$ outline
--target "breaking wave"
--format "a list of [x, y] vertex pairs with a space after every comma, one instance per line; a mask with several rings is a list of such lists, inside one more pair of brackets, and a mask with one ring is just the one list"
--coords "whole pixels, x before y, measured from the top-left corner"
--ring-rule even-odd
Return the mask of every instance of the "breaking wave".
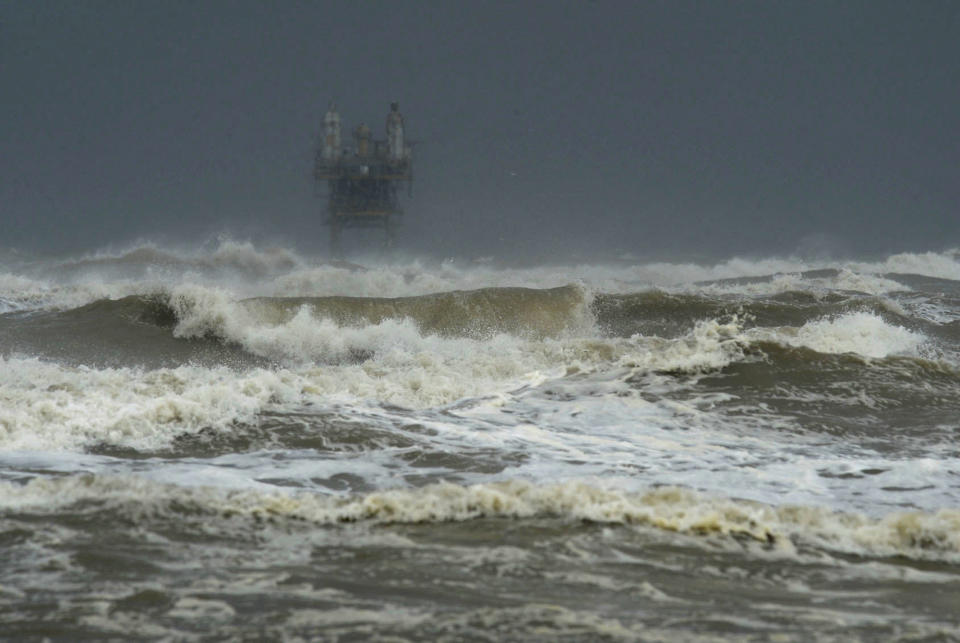
[[[917, 354], [924, 338], [867, 314], [814, 322], [800, 328], [744, 330], [736, 319], [723, 323], [713, 320], [697, 323], [689, 333], [675, 338], [634, 336], [627, 338], [566, 337], [531, 341], [502, 333], [486, 341], [469, 338], [422, 335], [411, 320], [387, 320], [353, 329], [316, 319], [301, 310], [285, 326], [240, 328], [233, 340], [245, 342], [244, 349], [274, 356], [296, 355], [300, 365], [280, 368], [185, 365], [149, 370], [127, 367], [93, 369], [19, 357], [0, 358], [0, 447], [8, 449], [68, 449], [106, 443], [147, 450], [163, 447], [179, 436], [209, 429], [228, 431], [237, 424], [255, 423], [258, 414], [270, 409], [289, 409], [338, 399], [369, 400], [415, 408], [439, 407], [467, 398], [500, 393], [552, 378], [605, 371], [622, 380], [643, 373], [695, 374], [720, 370], [745, 359], [757, 360], [756, 346], [764, 359], [789, 362], [806, 357], [763, 349], [768, 344], [805, 347], [819, 352], [877, 358]], [[959, 379], [953, 367], [946, 367], [943, 377]], [[303, 362], [304, 355], [324, 360]]]
[[[535, 337], [556, 336], [588, 322], [585, 292], [574, 285], [546, 290], [538, 290], [523, 288], [489, 288], [472, 291], [458, 291], [411, 297], [388, 299], [349, 297], [300, 298], [257, 298], [242, 302], [246, 310], [256, 318], [271, 324], [287, 324], [305, 311], [317, 318], [330, 320], [339, 326], [359, 326], [382, 323], [386, 320], [412, 320], [421, 333], [443, 336], [462, 336], [483, 339], [502, 333]], [[194, 332], [190, 313], [181, 313], [182, 308], [178, 305], [178, 315], [181, 321], [177, 332], [188, 335]]]
[[[150, 370], [126, 367], [93, 369], [22, 357], [0, 358], [0, 447], [11, 449], [69, 449], [107, 442], [145, 450], [162, 446], [184, 433], [194, 433], [205, 428], [228, 430], [236, 423], [254, 422], [257, 413], [269, 408], [292, 408], [345, 395], [354, 401], [368, 399], [415, 408], [435, 407], [476, 396], [494, 394], [571, 372], [588, 373], [604, 365], [617, 368], [679, 372], [719, 368], [743, 356], [736, 325], [704, 322], [687, 335], [676, 339], [650, 338], [615, 339], [573, 338], [529, 341], [502, 333], [486, 341], [421, 335], [412, 321], [389, 320], [357, 328], [346, 328], [299, 313], [286, 325], [278, 327], [242, 327], [246, 349], [276, 356], [297, 355], [299, 367], [240, 369], [191, 365]], [[303, 356], [323, 357], [322, 363], [303, 362]]]
[[798, 328], [781, 328], [774, 331], [758, 329], [751, 335], [797, 347], [805, 347], [821, 353], [833, 354], [852, 353], [872, 358], [882, 358], [895, 355], [920, 356], [919, 349], [928, 340], [925, 336], [902, 327], [890, 324], [878, 315], [866, 312], [856, 312], [834, 317], [826, 317], [809, 322]]
[[878, 517], [808, 506], [772, 505], [717, 496], [679, 487], [663, 487], [637, 492], [602, 487], [579, 481], [540, 485], [522, 479], [466, 486], [443, 483], [412, 489], [385, 490], [357, 496], [334, 497], [309, 493], [292, 494], [170, 485], [139, 478], [84, 474], [32, 480], [25, 484], [1, 483], [0, 510], [17, 512], [112, 511], [143, 524], [166, 519], [183, 523], [202, 523], [205, 529], [216, 528], [211, 521], [245, 519], [255, 523], [307, 521], [321, 526], [361, 522], [374, 524], [437, 523], [488, 518], [513, 519], [553, 518], [611, 525], [632, 525], [703, 536], [718, 535], [754, 541], [789, 554], [811, 547], [836, 553], [876, 557], [900, 556], [910, 559], [960, 561], [960, 511], [947, 509], [934, 512], [897, 512]]
[[547, 289], [578, 282], [589, 291], [610, 293], [657, 289], [691, 293], [769, 296], [792, 291], [822, 295], [836, 290], [878, 295], [910, 290], [909, 276], [960, 281], [960, 251], [954, 250], [937, 253], [901, 253], [876, 262], [834, 261], [810, 261], [793, 258], [773, 259], [734, 259], [714, 264], [674, 263], [619, 263], [524, 267], [515, 267], [467, 261], [426, 262], [418, 259], [363, 267], [353, 264], [305, 257], [286, 247], [259, 248], [248, 242], [221, 240], [217, 245], [196, 249], [161, 247], [149, 243], [58, 262], [31, 262], [0, 265], [0, 301], [25, 307], [40, 306], [62, 309], [79, 306], [99, 298], [114, 298], [150, 292], [150, 288], [174, 283], [227, 284], [235, 292], [249, 296], [317, 297], [321, 296], [402, 297], [504, 286]]
[[60, 269], [70, 271], [87, 271], [112, 268], [127, 270], [148, 267], [157, 267], [187, 271], [234, 271], [250, 275], [264, 275], [285, 272], [304, 265], [304, 260], [291, 250], [279, 247], [258, 249], [251, 243], [223, 239], [216, 246], [206, 251], [180, 251], [158, 247], [152, 244], [137, 245], [131, 248], [117, 252], [104, 251], [60, 263]]
[[[576, 284], [541, 290], [513, 286], [395, 298], [351, 297], [259, 297], [239, 300], [225, 289], [188, 284], [161, 290], [151, 295], [129, 295], [119, 299], [98, 299], [74, 309], [34, 313], [26, 318], [0, 314], [0, 332], [8, 335], [8, 350], [69, 361], [70, 347], [97, 346], [92, 364], [123, 365], [122, 358], [111, 361], [102, 358], [125, 350], [141, 359], [130, 364], [171, 366], [186, 361], [244, 363], [240, 356], [209, 347], [210, 341], [237, 346], [255, 356], [285, 363], [357, 361], [383, 351], [392, 341], [409, 345], [428, 337], [486, 340], [504, 334], [528, 340], [569, 337], [628, 338], [633, 336], [674, 338], [687, 334], [704, 321], [736, 319], [741, 328], [768, 327], [749, 336], [830, 353], [853, 352], [872, 357], [911, 353], [930, 336], [952, 334], [952, 325], [925, 320], [884, 297], [831, 295], [817, 298], [803, 292], [786, 292], [774, 297], [744, 300], [651, 290], [627, 294], [594, 293]], [[170, 359], [150, 359], [160, 353]]]

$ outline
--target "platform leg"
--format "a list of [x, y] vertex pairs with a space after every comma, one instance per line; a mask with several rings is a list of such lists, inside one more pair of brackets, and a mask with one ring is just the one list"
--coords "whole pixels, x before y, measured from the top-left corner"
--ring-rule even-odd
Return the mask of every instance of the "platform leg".
[[395, 236], [395, 226], [389, 217], [384, 220], [385, 235], [383, 249], [390, 249], [394, 246]]
[[344, 258], [341, 238], [341, 224], [335, 217], [330, 220], [330, 254], [336, 259], [341, 260]]

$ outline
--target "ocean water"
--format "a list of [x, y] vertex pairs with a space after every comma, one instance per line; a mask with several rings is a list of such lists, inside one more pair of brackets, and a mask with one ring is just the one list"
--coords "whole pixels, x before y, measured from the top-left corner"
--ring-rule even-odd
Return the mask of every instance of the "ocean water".
[[960, 640], [960, 251], [895, 255], [872, 261], [731, 260], [712, 265], [621, 260], [593, 264], [512, 267], [490, 262], [403, 260], [331, 263], [286, 249], [223, 242], [202, 252], [148, 245], [65, 259], [0, 257], [0, 638], [7, 640], [654, 641]]

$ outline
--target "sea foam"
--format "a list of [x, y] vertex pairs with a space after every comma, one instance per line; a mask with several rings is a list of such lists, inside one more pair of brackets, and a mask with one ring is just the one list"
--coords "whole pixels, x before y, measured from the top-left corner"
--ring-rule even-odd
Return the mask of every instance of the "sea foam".
[[757, 503], [676, 487], [662, 487], [634, 493], [578, 481], [542, 485], [523, 480], [510, 480], [465, 486], [445, 483], [410, 489], [383, 490], [363, 495], [334, 497], [312, 493], [289, 493], [178, 486], [132, 477], [83, 474], [51, 478], [36, 478], [25, 484], [0, 483], [0, 510], [47, 513], [86, 503], [89, 510], [118, 510], [140, 524], [167, 519], [184, 520], [186, 515], [201, 519], [213, 529], [217, 520], [249, 519], [253, 525], [268, 521], [307, 521], [324, 526], [360, 522], [378, 524], [459, 522], [487, 518], [514, 519], [549, 518], [613, 525], [636, 526], [703, 536], [717, 535], [753, 541], [787, 555], [801, 555], [798, 550], [813, 548], [835, 553], [877, 557], [901, 556], [910, 559], [960, 562], [960, 510], [944, 509], [933, 512], [894, 512], [877, 518], [819, 507]]
[[865, 312], [854, 312], [835, 317], [818, 319], [807, 323], [800, 328], [756, 329], [747, 334], [752, 338], [772, 339], [791, 346], [804, 347], [820, 352], [831, 354], [853, 353], [872, 358], [881, 358], [897, 355], [919, 356], [918, 350], [927, 341], [924, 335], [887, 322], [876, 314]]

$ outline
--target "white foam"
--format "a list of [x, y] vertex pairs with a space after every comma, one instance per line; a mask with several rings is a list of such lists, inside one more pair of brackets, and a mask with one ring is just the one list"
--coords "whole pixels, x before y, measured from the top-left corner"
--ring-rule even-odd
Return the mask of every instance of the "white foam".
[[846, 268], [842, 268], [834, 279], [828, 280], [824, 285], [828, 288], [859, 292], [875, 295], [882, 295], [894, 292], [911, 291], [909, 287], [891, 279], [872, 274], [862, 273]]
[[866, 357], [879, 358], [897, 355], [918, 356], [920, 348], [926, 340], [925, 335], [886, 322], [878, 315], [866, 312], [854, 312], [837, 317], [820, 319], [806, 323], [801, 328], [755, 329], [746, 335], [752, 338], [759, 338], [782, 342], [788, 345], [809, 348], [819, 352], [832, 354], [855, 353]]
[[70, 310], [103, 299], [117, 299], [131, 295], [154, 293], [163, 291], [168, 281], [164, 280], [124, 279], [105, 280], [99, 277], [93, 277], [74, 280], [70, 283], [64, 283], [55, 279], [25, 276], [0, 272], [0, 305], [5, 301], [9, 311], [34, 310]]
[[675, 339], [664, 339], [656, 337], [643, 338], [639, 336], [631, 337], [630, 347], [618, 360], [619, 365], [642, 370], [660, 370], [694, 372], [721, 368], [743, 357], [742, 329], [738, 318], [734, 318], [726, 323], [715, 320], [707, 320], [696, 323], [694, 329], [686, 335]]
[[183, 319], [176, 333], [191, 336], [214, 332], [260, 355], [289, 362], [286, 368], [241, 371], [193, 366], [147, 371], [129, 368], [103, 369], [76, 368], [21, 357], [0, 360], [0, 447], [7, 449], [70, 449], [101, 442], [156, 449], [180, 433], [207, 427], [224, 430], [234, 422], [251, 423], [264, 408], [285, 408], [310, 403], [371, 400], [418, 408], [441, 406], [465, 398], [494, 394], [573, 371], [590, 372], [603, 367], [694, 372], [723, 366], [743, 356], [736, 324], [702, 322], [688, 335], [675, 339], [634, 337], [627, 339], [567, 338], [533, 341], [503, 334], [484, 341], [421, 335], [409, 320], [392, 320], [357, 328], [341, 328], [326, 320], [317, 320], [305, 309], [282, 325], [259, 324], [219, 291], [190, 289], [190, 298], [181, 300]]
[[796, 273], [776, 274], [765, 280], [742, 283], [730, 282], [685, 284], [671, 288], [675, 292], [689, 292], [710, 295], [742, 295], [755, 297], [772, 296], [790, 292], [803, 292], [822, 297], [837, 291], [849, 291], [877, 296], [898, 292], [910, 291], [910, 288], [894, 280], [873, 274], [857, 272], [843, 267], [834, 275], [826, 277], [815, 277]]
[[102, 442], [144, 449], [164, 447], [177, 435], [206, 427], [227, 431], [233, 423], [253, 423], [263, 409], [295, 407], [304, 403], [369, 399], [417, 407], [437, 405], [514, 383], [536, 364], [545, 365], [536, 355], [511, 359], [517, 347], [506, 346], [505, 354], [498, 356], [494, 347], [479, 355], [445, 362], [435, 354], [390, 352], [380, 362], [300, 369], [256, 369], [239, 373], [226, 368], [211, 369], [189, 366], [145, 372], [134, 369], [99, 369], [76, 368], [21, 358], [0, 359], [0, 448], [7, 450], [76, 449]]
[[220, 267], [233, 267], [270, 273], [288, 270], [292, 267], [299, 267], [305, 263], [293, 250], [275, 246], [264, 249], [258, 249], [250, 242], [240, 242], [232, 240], [221, 240], [217, 248], [206, 257], [210, 264]]
[[79, 292], [76, 288], [57, 286], [48, 282], [19, 275], [7, 273], [0, 273], [0, 305], [7, 310], [0, 309], [0, 312], [35, 309], [49, 307], [61, 308], [78, 306], [92, 301], [89, 293]]
[[[398, 297], [500, 286], [551, 288], [577, 282], [596, 292], [631, 292], [652, 287], [720, 293], [767, 295], [794, 290], [810, 291], [816, 294], [838, 289], [879, 295], [908, 289], [883, 273], [902, 272], [960, 280], [960, 261], [956, 252], [893, 255], [882, 262], [810, 261], [793, 258], [748, 259], [736, 258], [714, 264], [653, 262], [628, 265], [580, 265], [510, 268], [475, 262], [407, 260], [371, 264], [362, 270], [303, 256], [288, 248], [259, 248], [248, 242], [221, 240], [215, 247], [203, 249], [176, 248], [140, 243], [123, 249], [98, 252], [60, 267], [33, 262], [29, 272], [0, 274], [0, 297], [7, 302], [22, 302], [25, 307], [69, 308], [103, 298], [116, 298], [134, 294], [151, 294], [164, 287], [196, 284], [228, 288], [234, 298], [261, 296], [321, 296]], [[710, 281], [771, 276], [768, 280], [743, 284], [701, 284]], [[834, 277], [802, 277], [802, 272], [830, 268], [840, 269]], [[137, 276], [131, 276], [131, 266], [137, 266]]]
[[165, 445], [179, 433], [195, 431], [206, 426], [224, 429], [234, 422], [253, 422], [256, 414], [272, 399], [297, 400], [299, 393], [296, 380], [286, 373], [259, 370], [239, 375], [225, 368], [209, 369], [187, 366], [148, 372], [131, 369], [100, 369], [77, 368], [42, 362], [36, 359], [0, 358], [0, 448], [7, 450], [47, 450], [76, 449], [102, 442], [147, 449]]
[[241, 241], [222, 236], [216, 240], [216, 247], [191, 248], [170, 246], [164, 247], [150, 241], [137, 241], [123, 246], [107, 248], [83, 255], [77, 259], [64, 262], [70, 269], [89, 268], [114, 264], [152, 264], [170, 268], [174, 267], [232, 269], [255, 273], [284, 271], [304, 264], [304, 260], [293, 250], [275, 246], [266, 248], [257, 248], [251, 241]]
[[96, 475], [79, 475], [53, 478], [36, 478], [23, 485], [0, 482], [0, 508], [48, 513], [86, 500], [104, 504], [140, 520], [174, 515], [171, 505], [190, 508], [207, 516], [204, 520], [216, 520], [216, 516], [305, 520], [324, 525], [348, 522], [401, 523], [429, 523], [472, 520], [485, 517], [523, 519], [545, 517], [619, 525], [634, 525], [697, 535], [717, 534], [751, 539], [792, 555], [798, 546], [812, 546], [830, 551], [869, 556], [891, 556], [960, 562], [960, 510], [946, 509], [933, 512], [895, 512], [876, 518], [818, 507], [762, 504], [675, 487], [662, 487], [636, 493], [579, 481], [545, 485], [516, 480], [466, 486], [443, 483], [415, 489], [395, 489], [342, 498], [306, 493], [269, 493], [157, 484], [140, 478]]
[[893, 273], [912, 274], [944, 279], [960, 280], [960, 248], [941, 252], [911, 253], [901, 253], [893, 255], [880, 262], [848, 262], [851, 268], [858, 271], [878, 273]]

